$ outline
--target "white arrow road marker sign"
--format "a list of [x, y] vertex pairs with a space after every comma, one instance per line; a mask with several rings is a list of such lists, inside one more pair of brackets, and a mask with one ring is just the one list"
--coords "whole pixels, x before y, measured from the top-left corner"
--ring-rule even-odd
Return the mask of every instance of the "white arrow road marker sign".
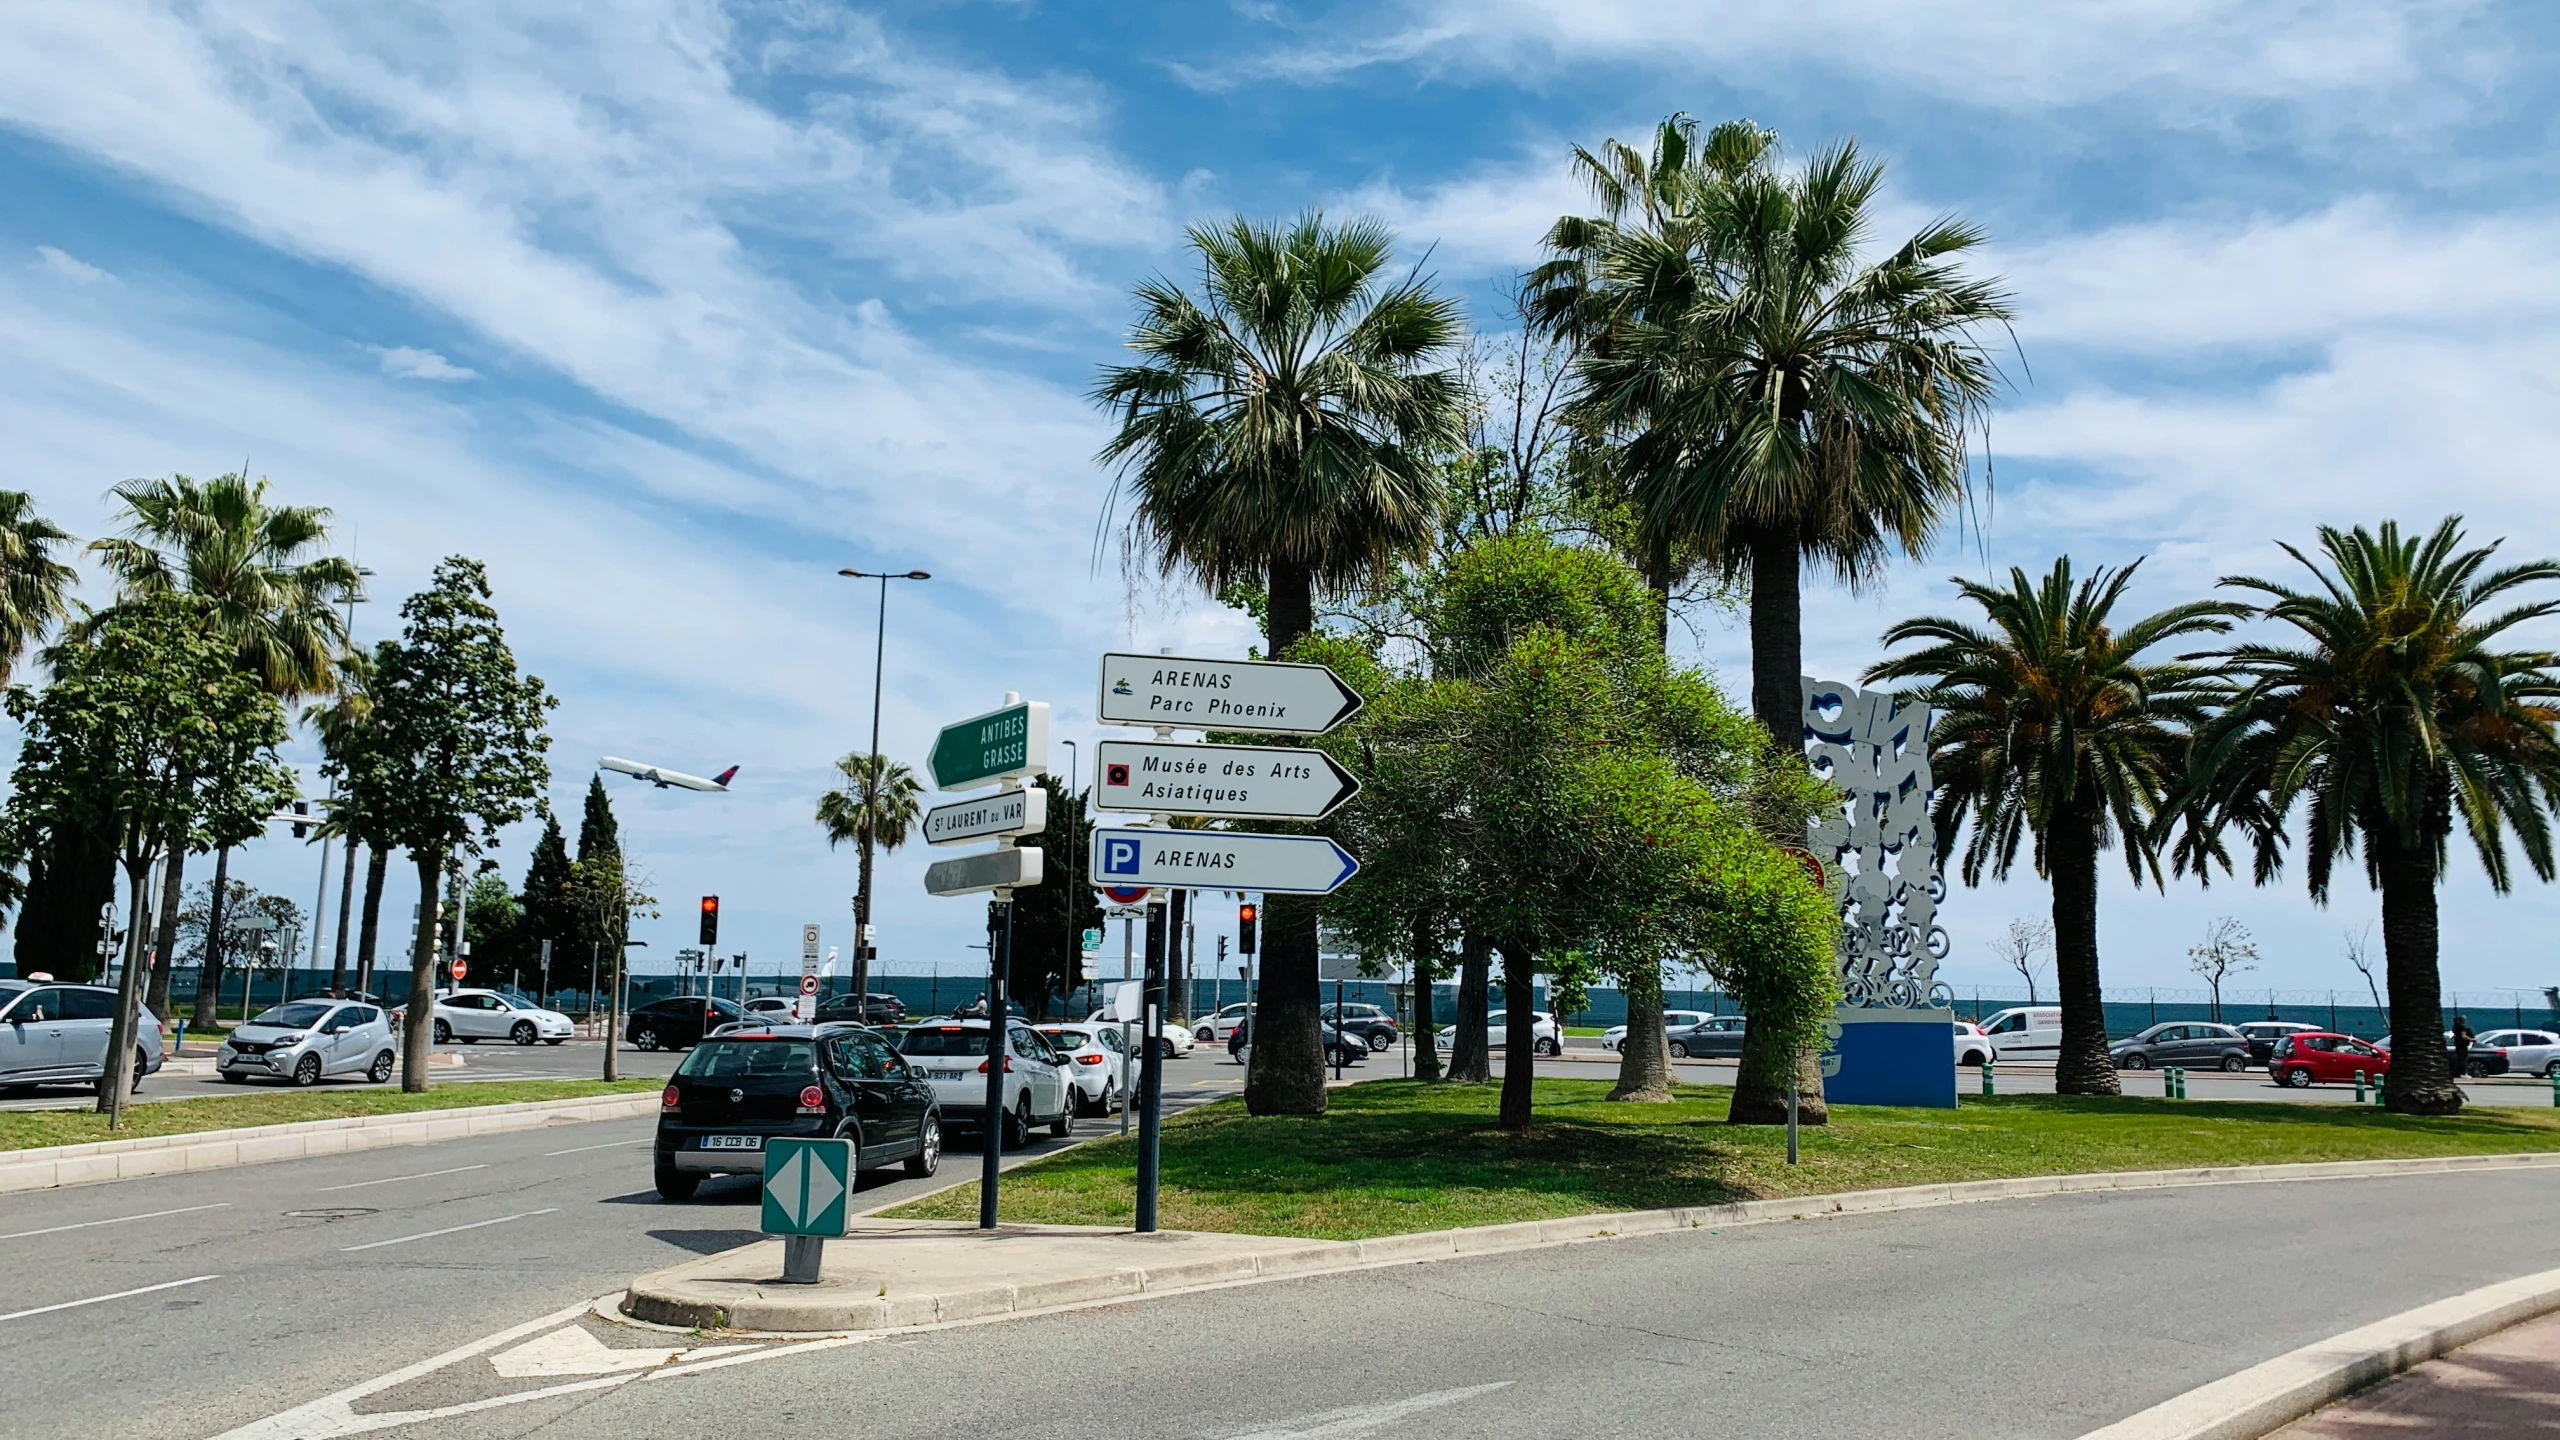
[[1310, 735], [1323, 734], [1362, 708], [1360, 696], [1324, 666], [1115, 653], [1102, 655], [1098, 717], [1102, 723], [1257, 733]]
[[1046, 827], [1047, 790], [1035, 786], [940, 806], [928, 811], [923, 818], [923, 834], [930, 845], [947, 845], [967, 843], [994, 837], [1038, 833]]
[[1358, 860], [1326, 837], [1193, 830], [1097, 827], [1092, 833], [1092, 877], [1098, 884], [1164, 886], [1318, 895], [1331, 893], [1360, 869]]
[[1101, 783], [1094, 790], [1097, 809], [1191, 816], [1288, 819], [1316, 819], [1330, 814], [1359, 792], [1359, 782], [1324, 752], [1315, 749], [1104, 740], [1098, 746]]

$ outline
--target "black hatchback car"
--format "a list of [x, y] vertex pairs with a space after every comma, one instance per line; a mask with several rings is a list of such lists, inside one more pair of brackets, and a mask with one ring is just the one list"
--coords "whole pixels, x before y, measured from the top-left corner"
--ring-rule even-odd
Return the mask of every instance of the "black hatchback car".
[[689, 1200], [708, 1175], [763, 1173], [765, 1142], [773, 1136], [852, 1139], [857, 1173], [901, 1161], [911, 1177], [934, 1175], [941, 1154], [941, 1118], [931, 1089], [880, 1033], [862, 1026], [788, 1026], [703, 1040], [684, 1058], [664, 1092], [655, 1145], [655, 1188], [665, 1200]]
[[896, 995], [883, 992], [871, 992], [860, 1000], [850, 994], [828, 998], [817, 1007], [814, 1018], [821, 1023], [841, 1021], [873, 1025], [896, 1024], [905, 1019], [905, 1006]]
[[679, 996], [651, 1003], [632, 1011], [624, 1026], [624, 1039], [641, 1050], [682, 1049], [698, 1044], [706, 1033], [728, 1023], [750, 1018], [744, 1009], [732, 1001], [696, 996]]

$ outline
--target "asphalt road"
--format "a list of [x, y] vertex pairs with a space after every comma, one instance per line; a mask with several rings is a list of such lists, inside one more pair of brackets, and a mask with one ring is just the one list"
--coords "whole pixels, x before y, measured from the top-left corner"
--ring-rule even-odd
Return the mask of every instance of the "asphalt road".
[[[601, 1078], [601, 1042], [573, 1040], [558, 1046], [519, 1047], [504, 1041], [484, 1041], [474, 1046], [436, 1047], [461, 1054], [465, 1063], [458, 1068], [438, 1067], [431, 1072], [435, 1085], [516, 1080]], [[145, 1080], [136, 1097], [144, 1102], [236, 1097], [290, 1088], [279, 1081], [224, 1082], [213, 1074], [184, 1074], [165, 1070]], [[0, 1101], [0, 1110], [87, 1109], [94, 1103], [94, 1087], [37, 1087], [31, 1093]], [[670, 1075], [682, 1055], [672, 1051], [642, 1052], [625, 1045], [620, 1051], [624, 1077]], [[371, 1088], [368, 1082], [350, 1076], [324, 1080], [323, 1088]], [[214, 1048], [197, 1040], [188, 1046], [188, 1061], [209, 1062]]]
[[[558, 1313], [439, 1363], [391, 1373], [372, 1394], [305, 1407], [292, 1423], [242, 1434], [314, 1437], [360, 1433], [367, 1411], [422, 1413], [394, 1434], [594, 1440], [706, 1434], [980, 1436], [1030, 1430], [1049, 1440], [1113, 1436], [1335, 1439], [1376, 1434], [1683, 1434], [1770, 1437], [2069, 1437], [2319, 1338], [2476, 1286], [2560, 1263], [2547, 1170], [2217, 1187], [1982, 1203], [1894, 1215], [1750, 1226], [1258, 1284], [885, 1339], [741, 1346], [689, 1374], [613, 1375], [616, 1350], [648, 1363], [687, 1338]], [[486, 1264], [523, 1266], [536, 1231], [496, 1229], [469, 1243]], [[192, 1392], [204, 1421], [238, 1416], [233, 1391]], [[406, 1348], [423, 1360], [435, 1341], [421, 1334]], [[512, 1318], [542, 1317], [528, 1294]], [[410, 1285], [469, 1283], [441, 1273]]]

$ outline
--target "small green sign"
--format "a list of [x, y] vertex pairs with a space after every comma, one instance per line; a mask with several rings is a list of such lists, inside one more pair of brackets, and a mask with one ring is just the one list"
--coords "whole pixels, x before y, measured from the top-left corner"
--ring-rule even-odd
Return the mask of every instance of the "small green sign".
[[799, 1139], [772, 1137], [766, 1141], [761, 1229], [772, 1235], [841, 1237], [848, 1232], [848, 1200], [852, 1182], [853, 1142], [841, 1139]]
[[1045, 702], [1021, 702], [942, 728], [929, 761], [938, 788], [947, 789], [969, 788], [1012, 776], [1037, 773], [1045, 769], [1048, 733], [1048, 707]]
[[1086, 928], [1081, 933], [1081, 949], [1086, 952], [1095, 952], [1101, 948], [1103, 941], [1103, 931], [1098, 928]]

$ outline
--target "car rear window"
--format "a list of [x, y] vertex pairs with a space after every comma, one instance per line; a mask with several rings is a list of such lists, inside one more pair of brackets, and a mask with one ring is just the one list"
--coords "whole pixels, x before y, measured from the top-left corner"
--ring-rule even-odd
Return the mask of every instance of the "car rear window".
[[985, 1029], [944, 1029], [936, 1027], [912, 1029], [903, 1036], [899, 1047], [903, 1054], [917, 1056], [981, 1056], [986, 1055], [989, 1031]]
[[1092, 1043], [1092, 1038], [1086, 1031], [1066, 1028], [1054, 1028], [1043, 1031], [1051, 1040], [1062, 1047], [1074, 1047]]
[[805, 1074], [815, 1069], [816, 1053], [811, 1042], [713, 1038], [691, 1050], [677, 1069], [676, 1075], [691, 1079], [726, 1080]]

